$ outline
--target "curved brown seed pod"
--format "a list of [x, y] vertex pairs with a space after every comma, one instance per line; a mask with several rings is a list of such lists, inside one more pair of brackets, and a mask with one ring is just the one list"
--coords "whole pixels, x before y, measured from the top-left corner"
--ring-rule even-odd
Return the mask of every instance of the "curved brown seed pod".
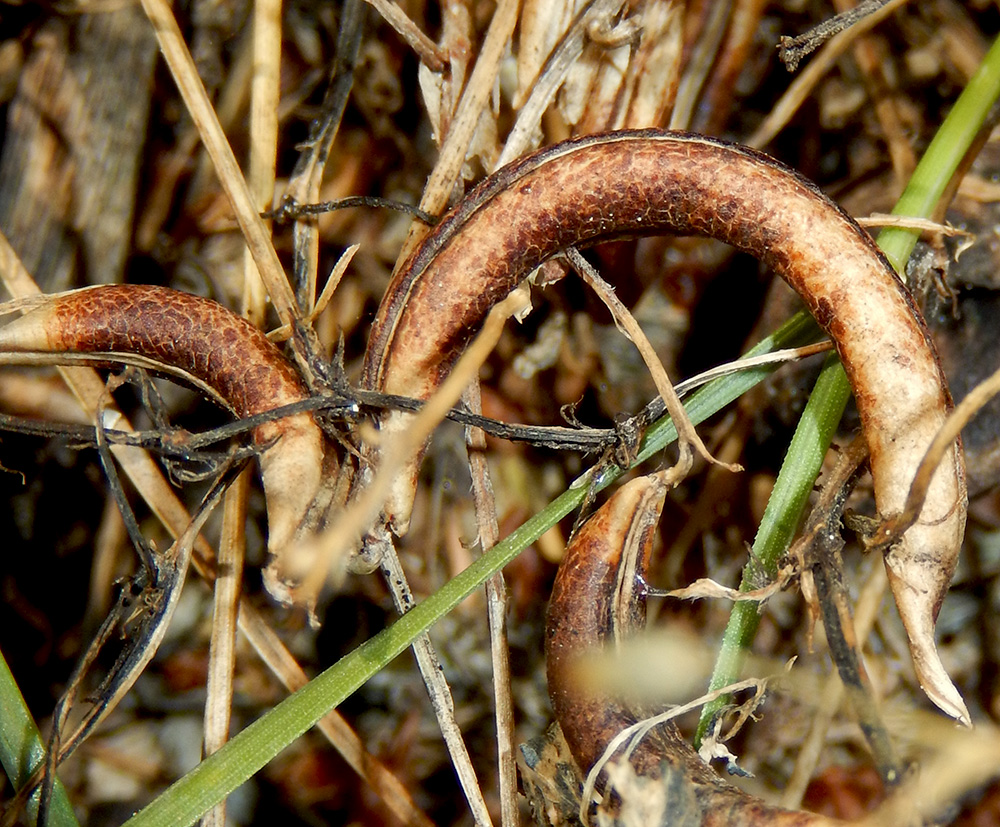
[[[247, 417], [306, 399], [308, 394], [297, 373], [265, 335], [246, 320], [213, 301], [163, 287], [136, 285], [113, 285], [85, 289], [57, 297], [0, 329], [0, 351], [51, 353], [135, 354], [200, 381], [239, 417]], [[257, 426], [253, 434], [256, 445], [267, 446], [260, 459], [268, 513], [268, 548], [276, 556], [288, 545], [319, 489], [324, 442], [322, 434], [311, 414], [303, 413]], [[280, 600], [287, 594], [273, 562], [264, 577], [270, 592]]]
[[[568, 547], [554, 582], [547, 618], [546, 637], [546, 662], [549, 691], [557, 721], [569, 746], [582, 771], [586, 773], [603, 754], [612, 739], [638, 719], [618, 698], [589, 694], [581, 688], [576, 667], [580, 660], [607, 646], [611, 646], [641, 628], [645, 621], [645, 601], [643, 588], [628, 589], [637, 576], [644, 578], [666, 492], [661, 473], [633, 480], [617, 491], [580, 529]], [[724, 782], [695, 752], [671, 721], [652, 729], [628, 759], [640, 776], [659, 776], [662, 762], [692, 782], [704, 825], [801, 827], [831, 823], [826, 819], [812, 814], [793, 812], [773, 807]], [[634, 569], [627, 568], [630, 559], [622, 552], [630, 548], [636, 552]]]
[[[564, 248], [616, 237], [667, 232], [711, 236], [759, 258], [797, 290], [814, 316], [834, 340], [854, 391], [870, 453], [877, 507], [884, 516], [900, 511], [919, 462], [945, 417], [951, 401], [928, 332], [910, 296], [867, 234], [812, 184], [763, 153], [691, 134], [647, 130], [594, 135], [552, 146], [503, 169], [484, 181], [435, 228], [395, 275], [373, 325], [365, 365], [365, 384], [387, 392], [425, 398], [433, 392], [492, 304], [504, 296], [540, 263]], [[933, 639], [933, 625], [953, 572], [964, 533], [966, 498], [962, 453], [957, 444], [938, 469], [918, 522], [885, 557], [891, 587], [908, 634], [918, 678], [932, 700], [954, 717], [968, 722], [968, 712], [940, 662]], [[416, 477], [416, 466], [403, 476], [385, 512], [396, 529], [406, 530]], [[394, 414], [382, 424], [386, 429], [405, 427], [406, 415]]]

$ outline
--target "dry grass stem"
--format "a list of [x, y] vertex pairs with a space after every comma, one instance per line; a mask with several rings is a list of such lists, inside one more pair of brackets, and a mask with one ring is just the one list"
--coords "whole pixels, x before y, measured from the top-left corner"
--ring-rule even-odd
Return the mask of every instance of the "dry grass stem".
[[263, 282], [283, 324], [291, 324], [297, 316], [293, 294], [250, 191], [203, 86], [192, 58], [169, 6], [162, 0], [145, 0], [143, 7], [153, 26], [162, 52], [190, 114], [198, 127], [199, 134], [216, 168], [220, 181], [228, 196]]
[[[230, 732], [239, 609], [242, 588], [246, 542], [247, 505], [253, 474], [245, 469], [227, 491], [223, 506], [223, 522], [218, 555], [218, 567], [213, 594], [213, 620], [210, 638], [203, 741], [206, 755], [215, 752], [228, 741]], [[253, 6], [252, 66], [250, 112], [250, 152], [246, 180], [252, 202], [258, 212], [268, 209], [273, 198], [278, 137], [278, 108], [280, 97], [281, 0], [257, 0]], [[243, 313], [259, 328], [266, 320], [267, 298], [263, 282], [248, 248], [244, 251]], [[226, 823], [226, 803], [223, 799], [202, 818], [202, 827], [224, 827]]]
[[422, 63], [433, 72], [442, 72], [447, 64], [447, 57], [429, 37], [416, 25], [396, 3], [391, 0], [366, 0], [403, 39], [417, 55]]
[[722, 45], [732, 8], [732, 3], [716, 3], [711, 6], [705, 26], [683, 71], [669, 122], [669, 128], [682, 130], [689, 128], [693, 114], [708, 75]]
[[520, 157], [536, 145], [536, 135], [543, 115], [583, 51], [585, 39], [589, 29], [594, 23], [615, 16], [623, 4], [623, 0], [594, 0], [582, 9], [548, 56], [536, 79], [531, 81], [528, 95], [518, 108], [517, 120], [507, 136], [501, 153], [496, 164], [498, 168]]
[[[476, 63], [439, 151], [439, 157], [425, 187], [419, 207], [427, 212], [437, 214], [441, 212], [450, 198], [478, 122], [494, 87], [502, 58], [507, 47], [517, 19], [519, 0], [500, 0], [478, 53]], [[422, 225], [412, 228], [397, 260], [401, 263], [426, 230]]]
[[699, 387], [717, 378], [764, 366], [796, 361], [833, 350], [833, 343], [829, 340], [824, 340], [818, 343], [794, 348], [777, 350], [760, 356], [743, 358], [710, 369], [680, 382], [674, 386], [678, 395], [683, 397]]
[[652, 345], [633, 316], [617, 297], [613, 289], [596, 271], [576, 249], [569, 249], [566, 254], [574, 268], [608, 308], [621, 332], [635, 345], [649, 371], [657, 391], [663, 400], [678, 432], [679, 460], [668, 487], [677, 484], [690, 470], [693, 459], [692, 449], [708, 462], [719, 465], [735, 472], [742, 470], [742, 466], [724, 463], [714, 458], [705, 446], [681, 403], [677, 393]]
[[[507, 627], [507, 616], [509, 605], [505, 580], [502, 571], [493, 575], [486, 583], [487, 609], [490, 632], [490, 645], [493, 675], [501, 814], [501, 824], [505, 827], [515, 827], [519, 823], [518, 792], [515, 758], [515, 720]], [[493, 485], [486, 456], [485, 434], [479, 428], [467, 428], [466, 439], [480, 544], [484, 553], [498, 543], [500, 538]], [[462, 397], [469, 411], [475, 414], [482, 414], [481, 394], [478, 380], [474, 380], [465, 391]]]

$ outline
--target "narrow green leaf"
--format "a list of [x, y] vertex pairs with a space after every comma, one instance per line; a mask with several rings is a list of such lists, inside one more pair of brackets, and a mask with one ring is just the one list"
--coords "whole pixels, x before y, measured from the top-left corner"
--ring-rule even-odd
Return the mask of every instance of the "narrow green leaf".
[[[0, 760], [13, 788], [17, 790], [27, 783], [35, 769], [42, 765], [45, 757], [46, 747], [2, 652], [0, 652]], [[54, 788], [52, 804], [48, 821], [50, 827], [79, 827], [78, 823], [62, 783], [57, 780]], [[38, 807], [37, 794], [28, 803], [28, 813], [34, 820]]]

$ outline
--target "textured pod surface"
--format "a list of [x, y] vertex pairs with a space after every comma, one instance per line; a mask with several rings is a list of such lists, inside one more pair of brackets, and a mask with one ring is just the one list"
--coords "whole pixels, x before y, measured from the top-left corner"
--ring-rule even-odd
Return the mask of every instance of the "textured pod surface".
[[[644, 625], [645, 603], [643, 588], [628, 590], [622, 580], [645, 576], [666, 491], [660, 474], [635, 479], [618, 490], [581, 528], [568, 546], [553, 586], [546, 626], [546, 663], [550, 698], [563, 734], [582, 771], [586, 773], [602, 755], [612, 738], [639, 719], [620, 699], [586, 692], [577, 678], [575, 666], [584, 657], [621, 640]], [[790, 827], [831, 823], [823, 817], [775, 808], [723, 781], [694, 751], [671, 721], [652, 729], [629, 758], [638, 775], [659, 776], [662, 762], [693, 784], [702, 815], [701, 825], [778, 825]], [[634, 568], [628, 567], [628, 551], [633, 552]]]
[[[208, 386], [239, 417], [247, 417], [306, 399], [308, 394], [297, 373], [272, 343], [253, 324], [211, 300], [163, 287], [136, 285], [115, 285], [85, 289], [57, 297], [0, 329], [0, 350], [11, 352], [110, 354], [136, 354], [175, 371], [186, 373]], [[304, 413], [260, 425], [253, 432], [257, 445], [269, 445], [260, 458], [268, 509], [269, 549], [275, 554], [287, 545], [316, 494], [320, 481], [323, 437], [311, 414]]]
[[[483, 182], [436, 227], [397, 272], [376, 315], [366, 356], [364, 383], [386, 392], [426, 398], [434, 391], [488, 311], [539, 264], [564, 248], [619, 237], [670, 232], [713, 237], [755, 256], [788, 281], [834, 341], [852, 386], [869, 448], [877, 507], [884, 516], [900, 511], [919, 463], [952, 404], [927, 330], [909, 294], [866, 232], [812, 184], [760, 152], [691, 134], [646, 130], [595, 135], [554, 145], [501, 170]], [[967, 709], [940, 662], [933, 640], [933, 625], [956, 564], [967, 516], [963, 456], [956, 445], [936, 472], [920, 519], [885, 557], [892, 590], [909, 637], [918, 678], [932, 700], [954, 717], [968, 721]], [[385, 511], [396, 530], [406, 530], [417, 471], [415, 464], [399, 483]], [[405, 427], [406, 415], [392, 414], [382, 424], [388, 430]]]

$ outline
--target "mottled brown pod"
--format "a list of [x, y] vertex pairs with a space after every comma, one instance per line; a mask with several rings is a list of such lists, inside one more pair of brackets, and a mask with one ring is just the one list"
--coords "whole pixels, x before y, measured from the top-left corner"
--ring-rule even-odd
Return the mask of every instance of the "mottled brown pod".
[[[615, 736], [638, 720], [636, 715], [619, 698], [587, 693], [581, 686], [575, 666], [585, 657], [626, 638], [645, 624], [645, 601], [643, 588], [629, 588], [645, 575], [666, 491], [661, 473], [633, 480], [617, 491], [580, 529], [568, 547], [554, 583], [548, 612], [546, 634], [546, 658], [549, 693], [562, 732], [583, 773], [589, 771]], [[723, 781], [695, 752], [671, 721], [652, 729], [629, 758], [638, 775], [659, 777], [662, 762], [693, 784], [703, 827], [758, 827], [765, 824], [786, 827], [829, 824], [828, 818], [775, 808]]]
[[[109, 354], [138, 355], [165, 369], [194, 379], [239, 417], [247, 417], [306, 399], [308, 394], [295, 370], [263, 333], [246, 320], [213, 301], [167, 288], [137, 285], [116, 285], [90, 288], [59, 296], [0, 329], [0, 351], [55, 354]], [[303, 413], [260, 425], [253, 432], [255, 444], [266, 447], [259, 459], [268, 512], [268, 547], [274, 558], [265, 573], [265, 583], [276, 599], [287, 600], [288, 593], [280, 569], [280, 552], [289, 544], [319, 488], [325, 439], [311, 414]]]
[[[660, 233], [703, 235], [719, 239], [759, 258], [797, 290], [812, 313], [834, 341], [853, 388], [868, 445], [877, 506], [883, 516], [902, 510], [915, 470], [952, 404], [929, 335], [907, 290], [865, 232], [810, 182], [759, 152], [696, 135], [648, 130], [590, 136], [549, 147], [495, 173], [469, 194], [427, 237], [397, 272], [377, 313], [366, 356], [364, 380], [368, 387], [425, 399], [434, 391], [490, 308], [542, 262], [565, 248], [611, 238]], [[954, 717], [968, 722], [966, 706], [944, 670], [934, 644], [933, 625], [955, 567], [965, 527], [966, 497], [962, 451], [956, 444], [939, 467], [919, 519], [885, 558], [894, 597], [908, 634], [918, 678], [932, 700]], [[416, 464], [399, 481], [385, 512], [397, 532], [406, 530], [417, 471]], [[388, 430], [406, 427], [406, 414], [390, 414], [381, 425]]]

